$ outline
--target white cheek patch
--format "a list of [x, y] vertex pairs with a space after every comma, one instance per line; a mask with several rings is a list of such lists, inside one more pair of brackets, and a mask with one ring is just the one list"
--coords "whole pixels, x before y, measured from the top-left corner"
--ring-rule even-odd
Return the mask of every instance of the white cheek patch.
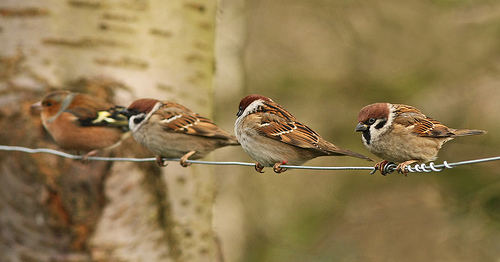
[[236, 119], [235, 126], [235, 132], [237, 135], [238, 137], [238, 131], [236, 127], [238, 126], [242, 126], [243, 123], [242, 122], [245, 117], [250, 114], [256, 111], [257, 108], [262, 105], [262, 100], [257, 100], [253, 102], [248, 106], [247, 106], [241, 115]]
[[[157, 102], [151, 111], [146, 115], [143, 113], [138, 114], [134, 116], [130, 117], [129, 122], [129, 129], [134, 132], [138, 130], [143, 124], [147, 122], [150, 118], [162, 105], [162, 103], [161, 102]], [[138, 118], [143, 118], [143, 120], [138, 123], [135, 122], [136, 119], [140, 119]]]
[[253, 102], [248, 106], [247, 107], [244, 111], [244, 113], [239, 117], [243, 117], [253, 113], [258, 109], [258, 107], [263, 105], [263, 101], [259, 99]]
[[370, 126], [371, 139], [374, 140], [378, 140], [378, 138], [379, 136], [387, 131], [389, 127], [389, 122], [387, 121], [383, 127], [378, 129], [376, 127], [382, 122], [386, 120], [378, 119], [375, 123]]
[[143, 118], [144, 116], [144, 114], [140, 114], [132, 116], [131, 116], [129, 120], [129, 128], [131, 131], [135, 131], [140, 128], [140, 127], [144, 122], [145, 120], [140, 121], [142, 122], [136, 123], [135, 121], [136, 119]]
[[[370, 126], [370, 134], [371, 138], [370, 140], [371, 142], [379, 140], [381, 135], [382, 135], [386, 133], [391, 130], [390, 129], [392, 125], [394, 117], [393, 111], [392, 109], [390, 115], [389, 113], [389, 117], [387, 120], [383, 119], [377, 119], [375, 123]], [[386, 122], [383, 126], [377, 129], [376, 127], [382, 123], [382, 122]]]

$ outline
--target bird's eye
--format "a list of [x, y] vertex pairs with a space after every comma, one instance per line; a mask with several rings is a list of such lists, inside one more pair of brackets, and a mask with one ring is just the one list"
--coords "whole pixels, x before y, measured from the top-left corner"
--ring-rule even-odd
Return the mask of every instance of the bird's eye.
[[49, 106], [48, 107], [52, 106], [52, 102], [45, 102], [45, 106]]
[[371, 117], [368, 121], [368, 125], [369, 123], [370, 125], [375, 123], [376, 119], [372, 117], [372, 119]]

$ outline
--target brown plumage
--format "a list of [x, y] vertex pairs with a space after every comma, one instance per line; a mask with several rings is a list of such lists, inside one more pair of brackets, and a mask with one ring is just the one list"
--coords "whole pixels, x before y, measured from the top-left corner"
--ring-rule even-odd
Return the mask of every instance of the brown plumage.
[[81, 93], [77, 93], [64, 90], [58, 90], [48, 94], [39, 102], [32, 105], [32, 110], [40, 111], [42, 122], [45, 128], [51, 135], [60, 147], [67, 150], [73, 150], [85, 152], [89, 152], [85, 157], [95, 153], [100, 149], [109, 148], [117, 145], [126, 136], [125, 134], [128, 129], [127, 122], [127, 118], [119, 113], [122, 108], [89, 95]]
[[263, 166], [274, 166], [274, 171], [278, 173], [284, 171], [279, 165], [286, 163], [292, 165], [300, 165], [309, 160], [321, 156], [335, 155], [339, 156], [346, 155], [368, 160], [372, 160], [363, 155], [341, 148], [325, 140], [316, 132], [304, 124], [300, 122], [289, 112], [269, 98], [259, 95], [249, 95], [241, 100], [239, 107], [238, 118], [235, 124], [235, 129], [236, 135], [244, 150], [253, 158], [257, 161], [256, 170], [261, 171]]
[[428, 162], [434, 160], [443, 144], [457, 137], [471, 135], [485, 134], [486, 131], [470, 129], [455, 129], [447, 127], [438, 121], [425, 115], [415, 107], [401, 104], [378, 103], [365, 106], [358, 114], [358, 125], [355, 130], [363, 133], [362, 137], [365, 147], [371, 152], [385, 160], [375, 166], [383, 173], [383, 168], [388, 161], [401, 163], [398, 167], [398, 171], [403, 172], [408, 164], [417, 162], [422, 163]]
[[220, 128], [210, 120], [177, 103], [152, 99], [140, 99], [135, 101], [122, 112], [129, 117], [129, 126], [136, 141], [142, 144], [152, 152], [157, 155], [157, 163], [161, 166], [166, 166], [163, 162], [162, 158], [181, 158], [181, 165], [188, 166], [187, 159], [198, 159], [203, 157], [212, 151], [218, 148], [230, 145], [240, 145], [235, 137]]

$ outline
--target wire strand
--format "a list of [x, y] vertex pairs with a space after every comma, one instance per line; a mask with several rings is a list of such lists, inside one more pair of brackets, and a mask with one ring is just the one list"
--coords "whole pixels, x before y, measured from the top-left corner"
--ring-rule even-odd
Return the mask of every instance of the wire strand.
[[[441, 164], [435, 164], [431, 162], [427, 164], [417, 164], [413, 166], [407, 166], [406, 169], [409, 173], [421, 173], [440, 172], [446, 169], [451, 169], [457, 166], [481, 163], [500, 160], [500, 156], [492, 157], [479, 159], [462, 161], [451, 163], [445, 161]], [[17, 146], [10, 146], [0, 145], [0, 151], [15, 151], [33, 154], [38, 153], [46, 153], [72, 159], [83, 159], [83, 156], [79, 155], [75, 155], [48, 148], [40, 148], [34, 149]], [[362, 170], [377, 171], [372, 167], [332, 167], [310, 166], [303, 166], [281, 165], [281, 167], [289, 169], [325, 170]], [[103, 161], [148, 162], [156, 161], [156, 158], [133, 158], [109, 157], [89, 156], [86, 160]], [[187, 160], [186, 163], [206, 165], [226, 165], [249, 166], [255, 166], [255, 163], [240, 162], [234, 161], [211, 161], [191, 160]], [[385, 173], [391, 173], [397, 170], [396, 169], [397, 165], [393, 163], [388, 163], [384, 169]], [[164, 161], [178, 162], [180, 159], [164, 159]]]

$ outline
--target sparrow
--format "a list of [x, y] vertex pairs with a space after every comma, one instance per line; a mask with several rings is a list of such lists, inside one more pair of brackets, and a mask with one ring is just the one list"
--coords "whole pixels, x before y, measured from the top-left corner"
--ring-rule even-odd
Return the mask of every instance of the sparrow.
[[101, 100], [90, 95], [62, 90], [58, 90], [48, 94], [40, 101], [30, 106], [33, 112], [40, 112], [42, 123], [44, 127], [50, 134], [58, 145], [63, 149], [87, 152], [83, 157], [84, 162], [88, 156], [93, 155], [100, 149], [110, 149], [118, 145], [127, 136], [128, 126], [127, 118], [118, 112], [124, 108]]
[[384, 175], [384, 167], [390, 162], [400, 163], [396, 170], [401, 173], [407, 175], [406, 166], [416, 163], [424, 163], [435, 160], [439, 151], [444, 143], [461, 136], [486, 134], [486, 131], [469, 129], [454, 129], [446, 126], [436, 120], [426, 116], [417, 108], [401, 104], [377, 103], [368, 105], [361, 109], [358, 115], [358, 124], [354, 131], [362, 132], [362, 137], [363, 143], [368, 150], [384, 160], [376, 164], [373, 171], [379, 170]]
[[190, 164], [186, 162], [189, 158], [194, 160], [205, 157], [209, 153], [218, 148], [231, 145], [240, 145], [235, 137], [222, 129], [210, 120], [177, 103], [152, 99], [139, 99], [130, 104], [127, 108], [120, 112], [129, 118], [129, 127], [135, 140], [147, 148], [153, 153], [157, 155], [156, 161], [159, 166], [166, 166], [162, 158], [180, 158], [180, 163], [184, 168]]
[[240, 102], [235, 125], [235, 130], [236, 136], [242, 147], [247, 154], [257, 161], [255, 165], [256, 171], [262, 173], [262, 168], [273, 166], [273, 171], [279, 174], [287, 170], [280, 166], [284, 164], [295, 165], [301, 165], [307, 161], [320, 156], [341, 156], [345, 155], [372, 161], [369, 157], [338, 147], [322, 138], [319, 134], [304, 124], [300, 122], [290, 113], [281, 106], [269, 98], [261, 95], [254, 95], [245, 96]]

